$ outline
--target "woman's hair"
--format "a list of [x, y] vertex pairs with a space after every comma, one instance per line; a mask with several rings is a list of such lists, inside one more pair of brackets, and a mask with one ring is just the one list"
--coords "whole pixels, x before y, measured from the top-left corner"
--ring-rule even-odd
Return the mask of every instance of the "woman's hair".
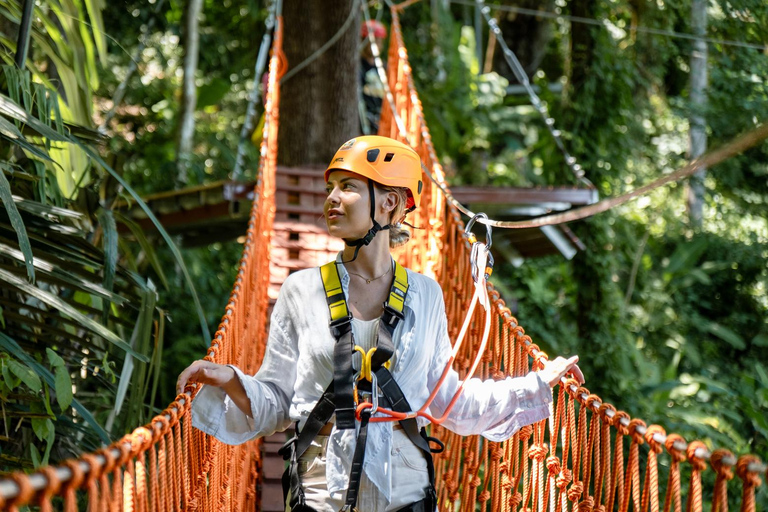
[[386, 193], [390, 192], [395, 193], [398, 197], [398, 201], [390, 216], [390, 223], [392, 226], [389, 230], [390, 237], [389, 242], [390, 248], [395, 248], [406, 244], [410, 239], [411, 235], [410, 231], [403, 227], [400, 223], [405, 214], [405, 207], [408, 197], [408, 189], [405, 187], [398, 187], [386, 186], [376, 183], [376, 187]]

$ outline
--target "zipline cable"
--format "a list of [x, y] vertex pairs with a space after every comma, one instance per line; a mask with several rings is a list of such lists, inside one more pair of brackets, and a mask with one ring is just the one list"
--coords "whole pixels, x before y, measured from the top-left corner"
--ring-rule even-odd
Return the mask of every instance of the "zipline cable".
[[[695, 41], [703, 41], [710, 44], [739, 47], [758, 50], [764, 52], [768, 50], [768, 44], [762, 44], [749, 43], [741, 41], [717, 39], [708, 37], [697, 36], [693, 34], [669, 30], [657, 29], [650, 27], [637, 26], [630, 29], [633, 31], [640, 32], [649, 34]], [[565, 20], [573, 23], [586, 24], [605, 28], [610, 21], [605, 19], [601, 19], [569, 15], [544, 10], [532, 9], [507, 5], [492, 5], [493, 9], [501, 11], [511, 12], [524, 15], [557, 20]], [[452, 3], [460, 5], [471, 6], [475, 5], [475, 2], [471, 0], [448, 0]]]
[[496, 20], [490, 16], [490, 8], [484, 5], [484, 0], [476, 0], [476, 7], [479, 8], [502, 51], [505, 59], [518, 81], [525, 89], [534, 107], [544, 119], [546, 127], [552, 136], [558, 148], [563, 155], [565, 162], [579, 182], [591, 189], [595, 189], [594, 184], [585, 177], [583, 168], [568, 151], [562, 139], [560, 130], [555, 127], [555, 119], [551, 117], [546, 106], [535, 92], [531, 85], [527, 74], [516, 55], [508, 46], [501, 30]]
[[[372, 30], [369, 30], [367, 36], [368, 41], [371, 47], [371, 52], [374, 58], [375, 65], [379, 79], [384, 87], [387, 100], [394, 115], [395, 122], [402, 138], [408, 141], [407, 133], [403, 121], [397, 113], [393, 95], [389, 86], [388, 79], [385, 71], [376, 39]], [[366, 23], [371, 21], [368, 5], [366, 0], [361, 0], [361, 4]]]
[[[768, 138], [768, 123], [765, 123], [715, 150], [711, 151], [683, 167], [650, 183], [625, 194], [615, 197], [606, 199], [591, 205], [561, 213], [519, 221], [500, 221], [479, 219], [478, 222], [500, 228], [518, 229], [539, 227], [560, 224], [580, 220], [611, 209], [652, 191], [669, 183], [676, 182], [693, 174], [701, 168], [709, 168], [754, 146]], [[476, 215], [472, 211], [466, 208], [453, 197], [444, 185], [432, 177], [431, 173], [427, 173], [430, 178], [443, 192], [449, 202], [465, 215], [470, 217]]]
[[274, 0], [269, 9], [269, 13], [265, 25], [265, 33], [262, 39], [254, 70], [254, 83], [253, 88], [250, 94], [246, 110], [245, 121], [241, 129], [232, 177], [232, 181], [237, 181], [242, 173], [245, 157], [245, 153], [249, 137], [253, 128], [253, 119], [255, 115], [256, 105], [260, 97], [260, 78], [265, 68], [271, 43], [272, 32], [275, 25], [275, 18], [281, 14], [282, 10], [282, 0]]

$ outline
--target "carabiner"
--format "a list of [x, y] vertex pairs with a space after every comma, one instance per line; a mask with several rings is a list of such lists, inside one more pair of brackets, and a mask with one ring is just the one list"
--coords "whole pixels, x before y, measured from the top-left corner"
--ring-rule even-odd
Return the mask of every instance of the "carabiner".
[[[482, 218], [488, 220], [488, 216], [484, 213], [481, 212], [476, 214], [470, 219], [465, 227], [464, 232], [468, 239], [471, 244], [478, 243], [475, 235], [470, 231], [477, 219]], [[487, 249], [490, 250], [492, 243], [492, 226], [489, 224], [485, 224], [486, 228], [486, 240], [485, 244]]]
[[379, 402], [378, 397], [378, 393], [377, 378], [375, 373], [371, 373], [371, 395], [372, 407], [370, 413], [371, 417], [378, 411], [378, 406]]

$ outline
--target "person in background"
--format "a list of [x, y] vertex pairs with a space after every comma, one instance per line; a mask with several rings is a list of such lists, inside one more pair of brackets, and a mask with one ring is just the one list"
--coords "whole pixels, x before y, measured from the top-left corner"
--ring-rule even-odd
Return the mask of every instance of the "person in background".
[[360, 35], [361, 39], [360, 63], [359, 98], [361, 126], [363, 134], [378, 134], [379, 121], [385, 90], [377, 71], [369, 35], [372, 34], [380, 53], [387, 35], [387, 30], [381, 22], [374, 20], [368, 20], [361, 25]]

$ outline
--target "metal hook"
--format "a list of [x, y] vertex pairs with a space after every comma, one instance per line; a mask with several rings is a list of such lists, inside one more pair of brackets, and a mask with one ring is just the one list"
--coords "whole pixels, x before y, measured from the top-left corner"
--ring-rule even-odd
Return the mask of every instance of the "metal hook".
[[[466, 226], [464, 231], [471, 243], [476, 243], [476, 238], [471, 231], [471, 229], [475, 222], [480, 218], [488, 220], [488, 216], [484, 213], [481, 212], [474, 215], [468, 222]], [[486, 248], [490, 250], [492, 243], [492, 229], [491, 225], [486, 223], [485, 225], [486, 229], [486, 243], [485, 241]]]

